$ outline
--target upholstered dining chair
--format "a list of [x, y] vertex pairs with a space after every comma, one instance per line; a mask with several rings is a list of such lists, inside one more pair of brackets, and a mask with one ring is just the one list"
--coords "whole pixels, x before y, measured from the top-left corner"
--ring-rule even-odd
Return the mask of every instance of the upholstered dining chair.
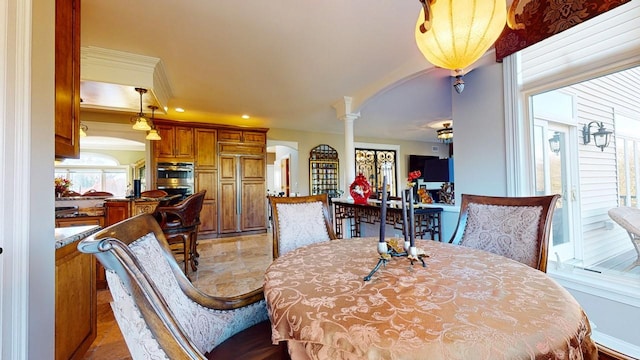
[[106, 269], [106, 276], [113, 299], [112, 309], [133, 359], [288, 359], [286, 345], [276, 346], [271, 344], [271, 329], [261, 288], [248, 293], [232, 297], [217, 297], [208, 295], [193, 286], [184, 274], [175, 259], [161, 228], [151, 214], [140, 214], [104, 229], [80, 242], [77, 248], [84, 253], [94, 254]]
[[336, 239], [335, 233], [333, 229], [331, 213], [329, 207], [327, 194], [316, 195], [297, 197], [277, 197], [269, 196], [269, 202], [271, 207], [273, 228], [273, 257], [274, 259], [296, 248], [314, 243]]
[[502, 197], [462, 194], [459, 219], [455, 232], [449, 242], [498, 254], [520, 262], [546, 273], [549, 240], [553, 215], [556, 203], [560, 195], [524, 197]]
[[619, 225], [626, 230], [637, 253], [637, 257], [634, 262], [624, 269], [624, 271], [630, 270], [636, 266], [640, 266], [640, 209], [626, 206], [621, 206], [619, 207], [610, 209], [608, 213], [611, 219], [615, 221]]
[[171, 248], [176, 255], [182, 254], [184, 259], [184, 271], [187, 276], [189, 275], [189, 265], [193, 271], [197, 271], [198, 260], [197, 243], [197, 234], [200, 223], [200, 213], [202, 209], [206, 191], [202, 190], [173, 205], [162, 206], [158, 205], [153, 214], [160, 226]]

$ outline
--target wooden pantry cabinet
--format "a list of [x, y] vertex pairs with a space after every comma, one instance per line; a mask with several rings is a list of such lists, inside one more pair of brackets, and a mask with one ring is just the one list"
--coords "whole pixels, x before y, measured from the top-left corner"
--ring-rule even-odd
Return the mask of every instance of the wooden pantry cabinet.
[[221, 234], [239, 232], [266, 230], [266, 169], [265, 156], [240, 154], [221, 154], [219, 158], [220, 162], [220, 169], [219, 192], [220, 202], [219, 221]]
[[218, 226], [217, 195], [217, 154], [216, 150], [217, 144], [217, 130], [205, 128], [194, 128], [195, 148], [195, 192], [206, 191], [202, 209], [200, 215], [201, 224], [199, 227], [199, 234], [203, 237], [209, 237], [217, 235]]
[[[200, 216], [199, 236], [204, 238], [231, 235], [237, 233], [266, 231], [267, 214], [266, 191], [266, 128], [246, 128], [224, 125], [180, 122], [180, 123], [159, 119], [154, 122], [164, 140], [154, 143], [153, 168], [157, 168], [157, 162], [167, 161], [170, 154], [174, 156], [173, 161], [177, 161], [175, 155], [184, 151], [176, 149], [180, 142], [177, 130], [178, 126], [192, 131], [193, 147], [192, 156], [194, 164], [194, 192], [206, 190], [205, 198]], [[165, 140], [165, 133], [174, 142], [160, 145]], [[170, 131], [174, 131], [172, 139]]]

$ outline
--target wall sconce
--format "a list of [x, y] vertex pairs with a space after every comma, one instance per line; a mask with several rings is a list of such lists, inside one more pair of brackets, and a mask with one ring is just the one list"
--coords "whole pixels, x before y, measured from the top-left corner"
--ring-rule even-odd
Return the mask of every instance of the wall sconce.
[[[604, 151], [604, 148], [608, 146], [610, 141], [610, 136], [612, 132], [605, 129], [603, 123], [603, 122], [592, 121], [587, 125], [586, 123], [583, 127], [582, 133], [583, 135], [583, 141], [585, 145], [590, 143], [591, 137], [592, 135], [594, 140], [594, 144], [602, 150], [600, 151]], [[594, 133], [591, 133], [591, 128], [594, 124], [598, 126], [598, 131]]]
[[560, 133], [558, 132], [554, 132], [554, 135], [548, 140], [549, 142], [550, 150], [555, 154], [559, 154], [560, 150]]
[[80, 125], [79, 136], [81, 137], [85, 137], [87, 136], [88, 126], [84, 124], [81, 123]]

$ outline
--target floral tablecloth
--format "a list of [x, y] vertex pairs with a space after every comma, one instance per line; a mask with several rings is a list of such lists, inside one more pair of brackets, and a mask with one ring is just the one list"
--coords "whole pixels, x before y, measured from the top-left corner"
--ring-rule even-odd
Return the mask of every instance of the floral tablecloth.
[[512, 260], [478, 250], [426, 240], [416, 242], [428, 255], [426, 269], [419, 264], [410, 266], [407, 258], [394, 258], [367, 282], [363, 280], [377, 262], [376, 238], [338, 240], [302, 247], [278, 258], [266, 271], [264, 289], [272, 326], [272, 342], [287, 341], [293, 359], [520, 359], [597, 359], [597, 350], [591, 339], [588, 320], [580, 306], [570, 294], [544, 273]]

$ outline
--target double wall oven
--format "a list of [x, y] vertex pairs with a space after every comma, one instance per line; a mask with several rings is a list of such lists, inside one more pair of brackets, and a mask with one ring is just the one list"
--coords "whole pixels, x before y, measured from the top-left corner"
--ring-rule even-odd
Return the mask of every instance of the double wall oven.
[[157, 188], [165, 191], [170, 195], [180, 194], [184, 198], [194, 193], [194, 164], [191, 162], [157, 162], [156, 186]]

